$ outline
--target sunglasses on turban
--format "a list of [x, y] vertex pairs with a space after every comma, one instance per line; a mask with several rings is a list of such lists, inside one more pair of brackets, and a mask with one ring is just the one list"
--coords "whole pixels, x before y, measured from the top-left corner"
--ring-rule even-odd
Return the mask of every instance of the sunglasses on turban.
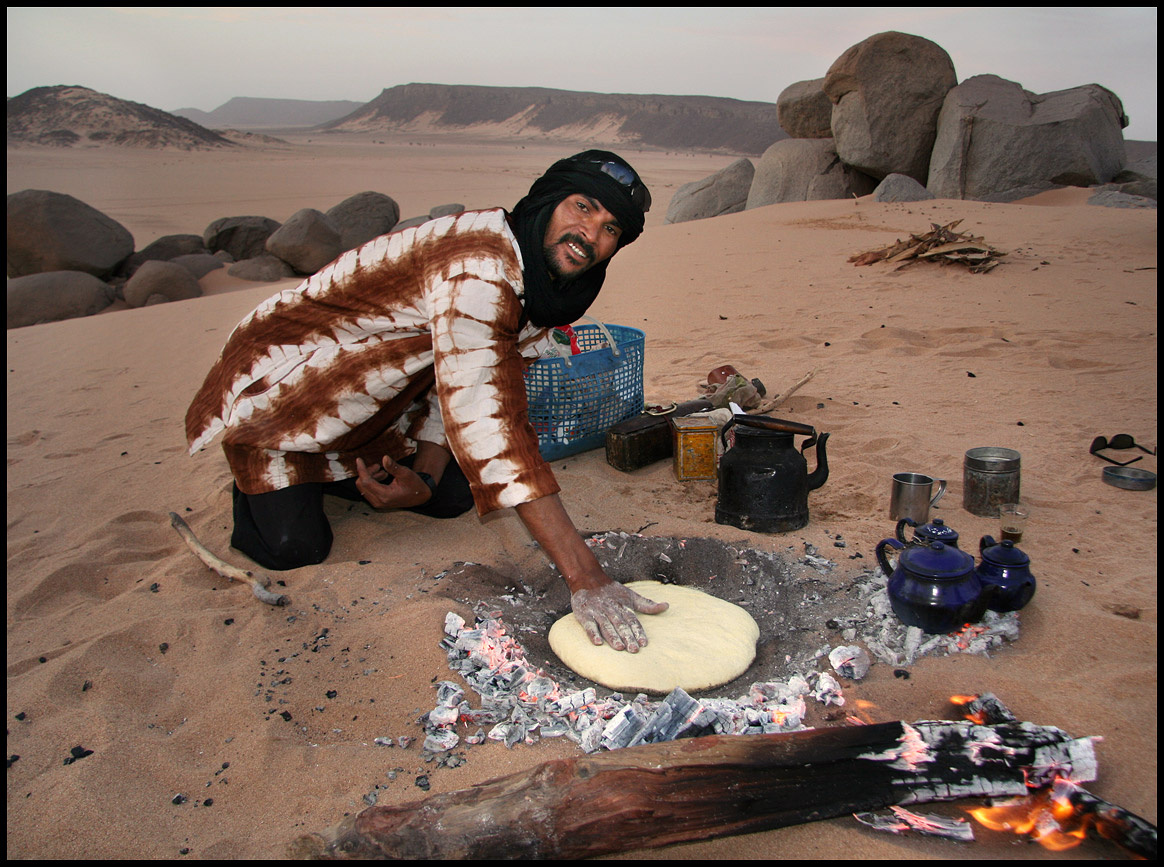
[[1119, 466], [1123, 466], [1140, 461], [1141, 457], [1136, 457], [1129, 461], [1123, 462], [1098, 454], [1099, 451], [1107, 449], [1123, 450], [1137, 448], [1147, 454], [1155, 456], [1156, 452], [1136, 443], [1130, 434], [1118, 434], [1109, 439], [1103, 436], [1098, 436], [1092, 441], [1089, 451], [1100, 459]]
[[644, 214], [650, 210], [651, 198], [649, 191], [634, 171], [624, 164], [612, 161], [588, 160], [589, 163], [598, 166], [600, 171], [628, 189], [632, 201]]

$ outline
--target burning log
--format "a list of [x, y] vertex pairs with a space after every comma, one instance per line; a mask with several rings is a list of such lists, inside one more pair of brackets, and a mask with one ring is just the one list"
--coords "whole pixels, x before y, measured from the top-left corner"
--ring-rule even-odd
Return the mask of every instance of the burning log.
[[987, 727], [970, 722], [922, 721], [812, 730], [778, 735], [713, 736], [627, 748], [615, 752], [554, 761], [470, 788], [399, 806], [373, 806], [325, 833], [301, 838], [293, 846], [294, 854], [330, 858], [512, 859], [521, 858], [579, 858], [770, 829], [890, 806], [964, 798], [1023, 794], [1057, 776], [1086, 782], [1097, 773], [1091, 738], [1075, 739], [1056, 728], [1016, 722]]

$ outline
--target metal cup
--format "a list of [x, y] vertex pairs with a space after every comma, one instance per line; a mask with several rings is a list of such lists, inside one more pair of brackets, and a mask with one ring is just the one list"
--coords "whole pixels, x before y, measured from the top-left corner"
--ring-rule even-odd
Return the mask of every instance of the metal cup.
[[[930, 508], [938, 502], [946, 491], [947, 483], [945, 479], [936, 479], [920, 473], [903, 472], [894, 474], [893, 479], [890, 510], [890, 516], [892, 520], [898, 521], [904, 518], [910, 518], [918, 524], [925, 524], [928, 520]], [[938, 486], [936, 495], [931, 496], [935, 481]]]

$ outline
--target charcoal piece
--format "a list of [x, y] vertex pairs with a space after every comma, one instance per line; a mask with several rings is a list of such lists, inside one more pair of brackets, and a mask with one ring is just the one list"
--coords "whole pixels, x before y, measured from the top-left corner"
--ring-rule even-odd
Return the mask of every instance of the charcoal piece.
[[708, 711], [697, 701], [680, 688], [675, 688], [658, 706], [634, 738], [626, 745], [631, 746], [641, 743], [653, 743], [674, 740], [684, 736], [690, 737], [707, 732], [715, 716]]
[[444, 628], [445, 634], [452, 637], [456, 637], [465, 626], [465, 619], [453, 612], [448, 612], [445, 617]]
[[430, 752], [442, 752], [452, 749], [458, 745], [460, 738], [454, 731], [448, 730], [438, 730], [426, 736], [423, 745], [423, 749]]
[[854, 818], [875, 830], [899, 834], [912, 830], [925, 835], [942, 837], [963, 842], [973, 842], [975, 839], [973, 827], [962, 818], [952, 818], [936, 814], [920, 814], [898, 807], [892, 807], [885, 813], [862, 812], [854, 813]]
[[839, 675], [854, 680], [862, 680], [868, 672], [871, 663], [868, 655], [861, 647], [854, 645], [848, 646], [838, 646], [829, 653], [829, 660], [834, 669]]
[[446, 726], [455, 725], [459, 717], [459, 713], [458, 709], [454, 707], [438, 706], [428, 713], [427, 718], [427, 728], [437, 728]]
[[94, 751], [87, 749], [79, 745], [70, 749], [70, 756], [63, 760], [63, 765], [70, 765], [75, 762], [88, 756], [93, 754]]
[[596, 691], [593, 687], [564, 696], [546, 707], [546, 711], [552, 714], [563, 715], [577, 711], [596, 700]]
[[633, 742], [647, 722], [642, 713], [636, 711], [633, 705], [625, 705], [605, 726], [601, 739], [602, 745], [611, 750], [623, 748]]
[[449, 681], [442, 681], [437, 686], [437, 698], [438, 704], [450, 708], [454, 708], [458, 706], [464, 697], [464, 689], [457, 684]]

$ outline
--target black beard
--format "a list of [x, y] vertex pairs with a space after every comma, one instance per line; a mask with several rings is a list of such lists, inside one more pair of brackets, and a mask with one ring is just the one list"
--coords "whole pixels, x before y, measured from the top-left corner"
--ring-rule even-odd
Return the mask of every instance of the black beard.
[[[596, 254], [592, 245], [573, 233], [567, 233], [560, 237], [554, 245], [548, 245], [543, 248], [543, 254], [546, 266], [553, 280], [558, 283], [563, 284], [567, 283], [584, 273], [594, 264]], [[557, 259], [554, 248], [559, 245], [568, 242], [580, 248], [586, 255], [589, 261], [587, 267], [579, 271], [566, 274], [562, 272]]]

